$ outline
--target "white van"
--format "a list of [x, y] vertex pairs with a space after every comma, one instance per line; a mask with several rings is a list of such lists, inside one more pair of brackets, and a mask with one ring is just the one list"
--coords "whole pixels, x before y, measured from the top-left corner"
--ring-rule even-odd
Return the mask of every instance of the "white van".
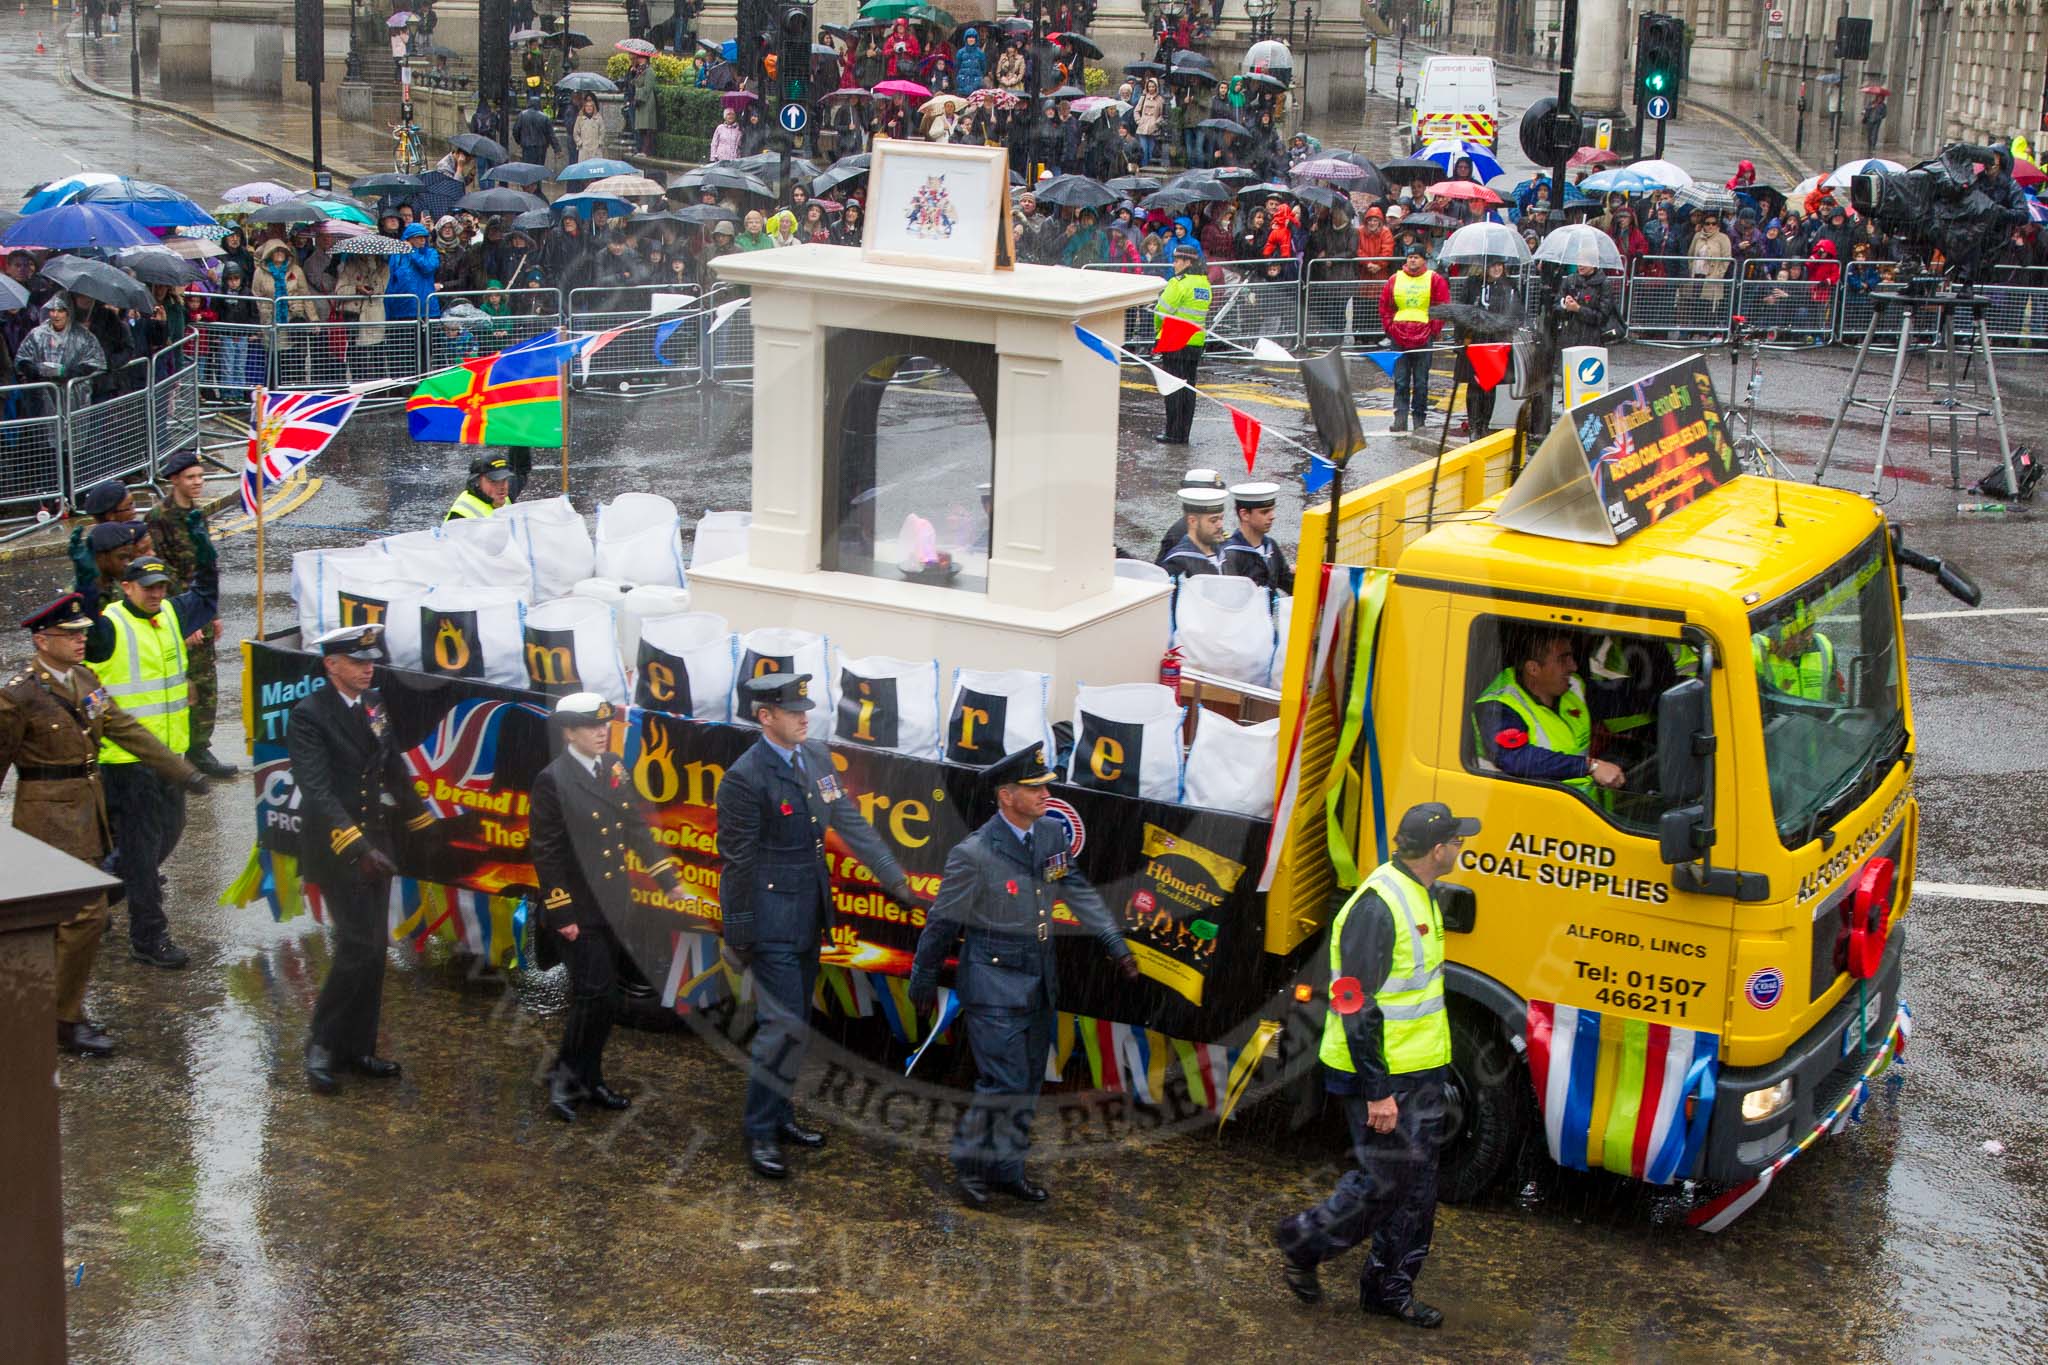
[[1500, 112], [1494, 61], [1490, 57], [1439, 55], [1424, 60], [1415, 94], [1413, 130], [1418, 147], [1431, 141], [1449, 139], [1469, 141], [1497, 152]]

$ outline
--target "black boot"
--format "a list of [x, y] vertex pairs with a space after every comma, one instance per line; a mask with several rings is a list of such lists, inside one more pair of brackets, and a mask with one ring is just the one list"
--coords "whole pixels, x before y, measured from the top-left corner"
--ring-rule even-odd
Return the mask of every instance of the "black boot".
[[213, 755], [209, 749], [199, 749], [186, 753], [187, 760], [200, 772], [207, 777], [219, 779], [234, 776], [238, 770], [235, 766], [224, 762]]
[[136, 961], [160, 968], [172, 970], [185, 968], [189, 962], [189, 954], [166, 935], [148, 943], [131, 943], [131, 957]]
[[77, 1022], [61, 1022], [57, 1025], [59, 1047], [84, 1057], [103, 1058], [112, 1055], [113, 1041], [91, 1020], [82, 1020]]
[[556, 1072], [549, 1078], [549, 1096], [547, 1107], [549, 1113], [563, 1122], [573, 1122], [576, 1117], [576, 1104], [581, 1096], [581, 1090], [566, 1073]]

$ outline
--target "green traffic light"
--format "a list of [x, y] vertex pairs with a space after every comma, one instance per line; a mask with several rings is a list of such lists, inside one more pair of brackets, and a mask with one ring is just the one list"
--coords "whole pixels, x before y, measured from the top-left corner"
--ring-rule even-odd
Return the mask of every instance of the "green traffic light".
[[1665, 91], [1669, 82], [1667, 74], [1662, 72], [1652, 72], [1647, 76], [1645, 84], [1652, 93], [1661, 93]]

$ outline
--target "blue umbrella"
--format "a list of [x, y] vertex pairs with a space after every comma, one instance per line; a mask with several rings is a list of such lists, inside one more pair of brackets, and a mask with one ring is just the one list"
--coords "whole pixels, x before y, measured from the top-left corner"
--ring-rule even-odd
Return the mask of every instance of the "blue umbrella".
[[84, 189], [73, 202], [113, 210], [144, 228], [168, 228], [211, 224], [215, 220], [201, 206], [184, 195], [160, 184], [124, 177], [116, 181]]
[[118, 175], [102, 172], [86, 172], [48, 182], [36, 188], [24, 203], [22, 213], [35, 212], [69, 202], [85, 189], [118, 180]]
[[1457, 158], [1468, 158], [1472, 161], [1476, 178], [1482, 183], [1490, 181], [1504, 173], [1499, 161], [1485, 148], [1468, 142], [1451, 140], [1438, 140], [1428, 144], [1416, 156], [1439, 166], [1447, 178]]
[[608, 158], [594, 158], [567, 165], [553, 177], [556, 181], [594, 180], [613, 175], [636, 175], [640, 172], [631, 165], [620, 160]]
[[0, 247], [72, 250], [95, 248], [112, 250], [128, 246], [155, 244], [156, 238], [125, 216], [102, 207], [85, 204], [65, 204], [28, 214], [0, 235]]
[[1579, 187], [1583, 193], [1590, 194], [1624, 193], [1635, 194], [1645, 193], [1659, 187], [1651, 180], [1631, 168], [1617, 167], [1595, 173], [1579, 183]]
[[634, 213], [633, 205], [623, 199], [611, 196], [583, 194], [573, 194], [560, 197], [548, 206], [557, 216], [572, 211], [580, 218], [588, 220], [597, 206], [604, 206], [613, 218], [624, 218]]

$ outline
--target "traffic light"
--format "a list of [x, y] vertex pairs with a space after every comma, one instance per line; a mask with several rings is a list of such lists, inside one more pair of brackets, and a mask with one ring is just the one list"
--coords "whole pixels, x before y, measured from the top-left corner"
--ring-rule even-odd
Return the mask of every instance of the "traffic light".
[[776, 27], [778, 50], [776, 93], [782, 103], [809, 103], [811, 95], [813, 28], [813, 6], [803, 0], [785, 0], [777, 8]]
[[1646, 14], [1639, 17], [1636, 65], [1636, 81], [1639, 100], [1644, 101], [1660, 96], [1675, 102], [1683, 58], [1685, 35], [1685, 22], [1676, 16], [1663, 14]]

